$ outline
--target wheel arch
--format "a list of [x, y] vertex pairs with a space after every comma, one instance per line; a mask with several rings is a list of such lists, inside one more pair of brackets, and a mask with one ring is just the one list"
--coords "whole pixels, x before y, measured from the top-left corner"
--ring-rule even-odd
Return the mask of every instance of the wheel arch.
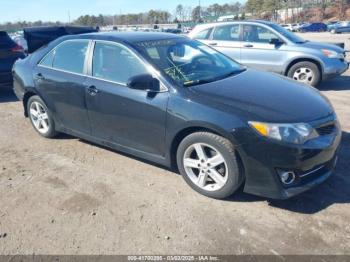
[[[170, 158], [170, 162], [171, 168], [176, 169], [177, 169], [177, 165], [176, 156], [178, 147], [183, 139], [189, 135], [193, 133], [200, 132], [209, 132], [223, 137], [227, 139], [232, 142], [232, 137], [230, 137], [230, 135], [223, 131], [214, 127], [210, 127], [203, 125], [192, 125], [194, 126], [189, 126], [184, 128], [180, 130], [176, 133], [171, 141], [170, 146], [170, 150], [169, 154]], [[237, 152], [239, 156], [240, 159], [241, 157], [239, 154], [238, 149]]]
[[38, 94], [33, 91], [28, 91], [24, 94], [23, 98], [23, 102], [24, 112], [25, 117], [29, 117], [28, 116], [27, 104], [30, 98], [31, 97], [36, 95]]
[[301, 57], [296, 59], [295, 59], [290, 62], [289, 63], [285, 70], [284, 75], [287, 76], [289, 71], [291, 67], [300, 62], [310, 62], [315, 64], [318, 68], [320, 72], [320, 76], [322, 81], [323, 71], [323, 67], [320, 61], [317, 60], [317, 59], [305, 57]]

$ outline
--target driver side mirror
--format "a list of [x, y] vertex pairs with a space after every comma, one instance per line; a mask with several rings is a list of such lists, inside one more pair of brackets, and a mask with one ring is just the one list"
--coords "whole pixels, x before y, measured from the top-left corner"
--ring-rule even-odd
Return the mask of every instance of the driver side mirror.
[[284, 42], [277, 38], [274, 38], [270, 39], [269, 43], [273, 45], [278, 46], [284, 44]]
[[160, 84], [159, 80], [153, 77], [152, 75], [148, 74], [143, 74], [141, 75], [137, 75], [130, 78], [129, 79], [127, 83], [127, 86], [132, 89], [141, 90], [143, 90], [149, 92], [159, 92], [160, 90]]

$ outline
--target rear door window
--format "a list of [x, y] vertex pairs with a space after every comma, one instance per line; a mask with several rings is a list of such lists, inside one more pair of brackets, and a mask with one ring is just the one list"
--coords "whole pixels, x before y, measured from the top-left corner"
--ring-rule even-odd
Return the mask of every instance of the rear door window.
[[41, 60], [40, 65], [48, 67], [52, 67], [54, 57], [55, 53], [54, 49], [53, 51], [50, 52]]
[[[64, 42], [57, 47], [53, 52], [52, 57], [53, 55], [52, 67], [58, 69], [74, 73], [83, 74], [87, 49], [88, 49], [89, 40], [76, 40], [72, 41], [68, 41]], [[50, 65], [50, 56], [48, 56], [46, 61], [45, 58], [42, 62]]]

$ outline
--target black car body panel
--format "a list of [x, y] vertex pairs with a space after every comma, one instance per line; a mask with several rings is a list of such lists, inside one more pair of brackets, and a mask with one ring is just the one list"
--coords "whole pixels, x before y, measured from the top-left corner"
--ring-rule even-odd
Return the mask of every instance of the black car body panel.
[[[286, 198], [306, 190], [328, 178], [332, 171], [341, 137], [341, 131], [333, 109], [329, 101], [313, 88], [299, 84], [280, 76], [249, 69], [222, 80], [190, 87], [179, 87], [162, 74], [156, 75], [165, 89], [155, 93], [130, 89], [123, 85], [91, 77], [92, 53], [89, 53], [83, 74], [72, 74], [62, 71], [50, 69], [37, 65], [50, 50], [66, 40], [85, 39], [119, 43], [134, 51], [144, 63], [150, 64], [137, 50], [135, 43], [147, 40], [152, 41], [177, 38], [182, 37], [169, 34], [145, 33], [133, 33], [101, 34], [66, 36], [58, 39], [24, 59], [16, 63], [14, 69], [14, 92], [25, 103], [29, 95], [36, 94], [42, 98], [55, 118], [56, 129], [132, 155], [170, 167], [174, 164], [174, 151], [183, 137], [194, 131], [205, 130], [218, 134], [230, 140], [235, 147], [243, 163], [245, 175], [245, 191], [251, 193], [273, 198]], [[335, 124], [334, 131], [300, 145], [287, 144], [261, 137], [249, 127], [248, 121], [262, 121], [279, 123], [294, 122], [292, 123], [306, 122], [316, 128], [330, 122]], [[278, 177], [276, 169], [293, 170], [300, 177], [291, 187], [284, 187]], [[98, 94], [94, 95], [89, 94], [88, 89], [91, 85], [98, 87]], [[318, 173], [311, 179], [300, 178], [306, 173]], [[45, 79], [38, 79], [37, 75], [43, 75]]]
[[11, 86], [12, 84], [12, 74], [11, 70], [13, 65], [17, 59], [24, 58], [24, 54], [23, 50], [19, 47], [17, 45], [9, 36], [6, 32], [0, 31], [0, 86]]

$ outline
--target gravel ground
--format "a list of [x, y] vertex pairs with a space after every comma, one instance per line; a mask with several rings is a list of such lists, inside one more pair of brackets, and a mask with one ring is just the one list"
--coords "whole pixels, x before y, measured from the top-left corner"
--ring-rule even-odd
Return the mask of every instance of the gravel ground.
[[[320, 186], [295, 198], [285, 201], [272, 201], [240, 192], [226, 201], [213, 200], [200, 195], [189, 188], [178, 174], [105, 148], [65, 135], [53, 140], [42, 139], [35, 133], [28, 120], [24, 119], [21, 105], [12, 94], [2, 93], [0, 97], [0, 254], [190, 254], [350, 254], [350, 163], [350, 70], [345, 75], [322, 84], [319, 89], [332, 101], [342, 123], [343, 135], [339, 163], [334, 176]], [[336, 36], [325, 34], [302, 34], [305, 38], [337, 42], [346, 41], [350, 45], [347, 35]]]

